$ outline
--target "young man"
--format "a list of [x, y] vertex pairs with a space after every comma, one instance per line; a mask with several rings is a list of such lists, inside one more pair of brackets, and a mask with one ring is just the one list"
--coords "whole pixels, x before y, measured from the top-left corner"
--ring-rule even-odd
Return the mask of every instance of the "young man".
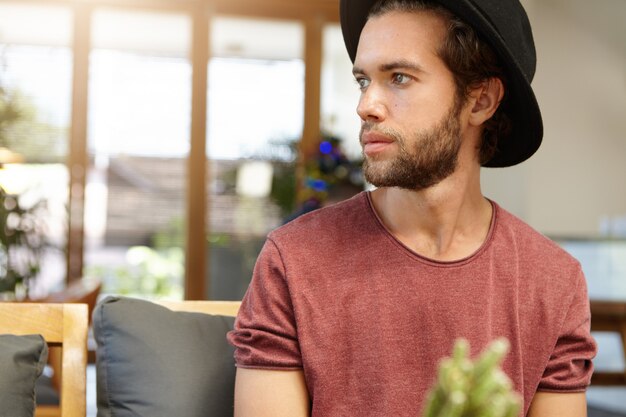
[[451, 352], [454, 341], [461, 336], [469, 340], [473, 356], [496, 337], [506, 336], [512, 347], [502, 366], [524, 399], [523, 414], [535, 417], [586, 416], [584, 391], [589, 383], [596, 346], [589, 332], [589, 309], [585, 281], [579, 264], [556, 245], [481, 195], [480, 166], [510, 166], [526, 160], [540, 145], [542, 134], [541, 116], [530, 85], [535, 67], [534, 45], [526, 14], [517, 0], [444, 0], [423, 2], [415, 0], [341, 0], [343, 33], [361, 94], [357, 112], [362, 121], [360, 138], [365, 159], [364, 176], [378, 189], [304, 216], [271, 233], [260, 256], [233, 332], [228, 337], [236, 348], [237, 373], [235, 415], [239, 417], [360, 416], [420, 416], [426, 393], [435, 380], [438, 361]]

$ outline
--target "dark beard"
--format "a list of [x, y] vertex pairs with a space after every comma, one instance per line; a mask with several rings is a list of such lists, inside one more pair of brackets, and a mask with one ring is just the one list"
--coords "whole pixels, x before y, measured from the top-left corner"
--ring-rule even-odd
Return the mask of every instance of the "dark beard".
[[459, 152], [461, 144], [459, 120], [459, 116], [462, 106], [456, 101], [451, 109], [437, 125], [429, 131], [415, 132], [410, 142], [411, 149], [407, 149], [407, 140], [395, 130], [376, 127], [373, 122], [364, 122], [361, 131], [361, 136], [364, 132], [375, 131], [395, 140], [400, 152], [392, 159], [387, 161], [377, 161], [365, 155], [363, 169], [365, 178], [368, 182], [377, 187], [397, 187], [415, 191], [423, 190], [437, 184], [454, 172], [457, 166]]

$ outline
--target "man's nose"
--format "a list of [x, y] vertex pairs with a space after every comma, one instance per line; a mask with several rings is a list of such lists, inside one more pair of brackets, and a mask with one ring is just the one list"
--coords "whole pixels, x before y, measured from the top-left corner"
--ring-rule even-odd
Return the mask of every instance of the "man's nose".
[[362, 120], [363, 121], [371, 121], [380, 122], [385, 119], [387, 112], [382, 91], [371, 83], [361, 94], [357, 108], [357, 113]]

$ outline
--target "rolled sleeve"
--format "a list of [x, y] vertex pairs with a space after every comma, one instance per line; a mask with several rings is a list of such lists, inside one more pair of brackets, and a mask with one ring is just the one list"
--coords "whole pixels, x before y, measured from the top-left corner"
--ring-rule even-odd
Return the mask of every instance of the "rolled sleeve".
[[268, 238], [257, 260], [251, 282], [244, 298], [236, 320], [234, 329], [228, 335], [228, 340], [235, 348], [235, 361], [238, 367], [247, 368], [272, 369], [285, 370], [303, 368], [297, 335], [297, 329], [285, 274], [285, 269], [278, 249], [272, 239]]
[[554, 349], [538, 387], [538, 391], [559, 392], [583, 392], [589, 386], [593, 368], [592, 360], [595, 356], [597, 351], [597, 345], [590, 332], [590, 309], [586, 283], [583, 273], [579, 268], [574, 294]]

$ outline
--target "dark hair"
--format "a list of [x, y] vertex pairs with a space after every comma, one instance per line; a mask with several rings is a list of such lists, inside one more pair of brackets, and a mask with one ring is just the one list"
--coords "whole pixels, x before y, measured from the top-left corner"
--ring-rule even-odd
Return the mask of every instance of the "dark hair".
[[473, 28], [439, 4], [425, 0], [380, 0], [370, 10], [369, 17], [379, 16], [394, 11], [412, 12], [427, 11], [432, 12], [444, 18], [447, 23], [447, 34], [438, 51], [439, 55], [453, 75], [456, 86], [457, 98], [464, 102], [472, 89], [482, 82], [494, 77], [500, 79], [504, 85], [505, 95], [494, 115], [484, 124], [483, 137], [479, 153], [480, 163], [484, 165], [493, 157], [497, 150], [498, 139], [510, 135], [511, 121], [506, 113], [507, 103], [507, 83], [505, 71], [498, 58], [489, 44], [482, 40]]

